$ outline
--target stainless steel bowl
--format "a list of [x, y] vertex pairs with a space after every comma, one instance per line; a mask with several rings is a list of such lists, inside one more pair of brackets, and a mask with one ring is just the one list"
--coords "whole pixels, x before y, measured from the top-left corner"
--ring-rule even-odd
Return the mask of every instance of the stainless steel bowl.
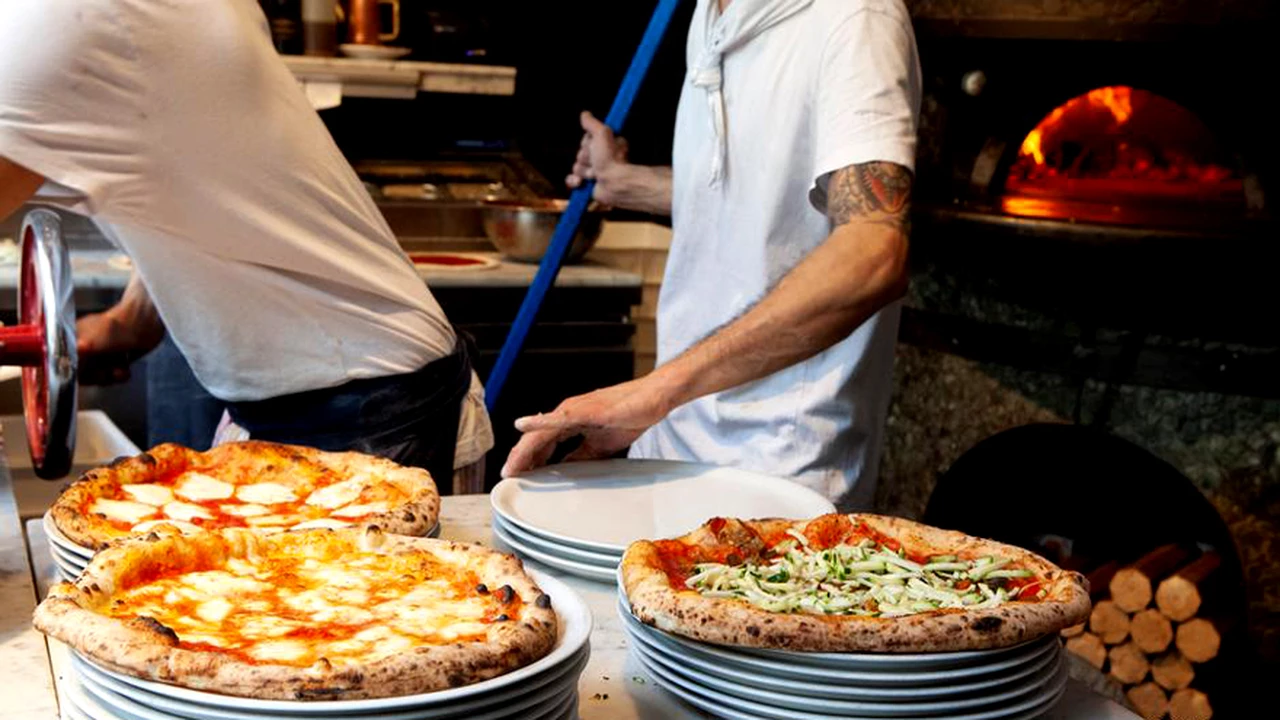
[[[530, 202], [490, 202], [483, 205], [483, 225], [487, 237], [504, 257], [514, 261], [534, 263], [540, 262], [548, 247], [560, 218], [569, 203], [565, 200], [539, 200]], [[599, 205], [593, 202], [584, 213], [564, 262], [572, 263], [580, 261], [598, 240], [601, 229], [602, 214]]]

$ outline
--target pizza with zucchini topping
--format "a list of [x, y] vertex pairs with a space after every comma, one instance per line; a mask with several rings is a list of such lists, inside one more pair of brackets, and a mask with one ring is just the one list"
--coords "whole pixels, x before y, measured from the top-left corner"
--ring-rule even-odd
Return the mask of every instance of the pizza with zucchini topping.
[[633, 613], [642, 621], [667, 631], [715, 643], [809, 651], [923, 652], [997, 648], [1031, 640], [1084, 621], [1091, 607], [1083, 576], [1062, 570], [1028, 550], [895, 518], [864, 514], [831, 514], [807, 521], [714, 519], [681, 538], [632, 543], [621, 564], [622, 582]]
[[408, 535], [426, 535], [438, 519], [440, 498], [429, 472], [357, 452], [326, 452], [310, 448], [259, 441], [226, 443], [203, 453], [170, 442], [88, 472], [59, 496], [49, 513], [57, 529], [77, 544], [97, 550], [116, 540], [156, 531], [190, 534], [212, 529], [238, 527], [270, 532], [292, 529], [341, 528], [376, 524], [383, 530]]
[[476, 545], [387, 534], [373, 526], [362, 529], [318, 530], [265, 534], [241, 528], [128, 539], [97, 554], [74, 584], [58, 583], [35, 611], [34, 626], [102, 666], [142, 678], [202, 690], [263, 699], [318, 700], [371, 698], [421, 693], [469, 684], [502, 674], [536, 661], [550, 652], [557, 638], [557, 619], [549, 598], [527, 574], [518, 558]]

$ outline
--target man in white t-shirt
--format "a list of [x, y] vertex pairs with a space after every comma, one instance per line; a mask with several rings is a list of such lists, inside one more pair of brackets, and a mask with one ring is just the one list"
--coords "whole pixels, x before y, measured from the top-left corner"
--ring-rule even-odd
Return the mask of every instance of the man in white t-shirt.
[[86, 370], [97, 352], [138, 354], [152, 348], [167, 331], [206, 390], [227, 405], [232, 419], [253, 437], [331, 449], [357, 449], [428, 468], [446, 488], [454, 465], [477, 459], [493, 443], [467, 350], [392, 234], [384, 219], [272, 46], [263, 13], [255, 0], [6, 0], [0, 19], [0, 218], [33, 199], [89, 216], [132, 260], [136, 273], [118, 306], [80, 322]]
[[557, 443], [582, 435], [583, 443], [568, 459], [607, 456], [631, 445], [631, 456], [710, 462], [791, 477], [846, 507], [867, 507], [872, 499], [890, 387], [900, 297], [906, 286], [907, 221], [920, 97], [920, 75], [909, 15], [899, 0], [699, 0], [686, 41], [688, 69], [676, 120], [672, 168], [629, 165], [608, 128], [584, 113], [584, 141], [569, 184], [595, 179], [597, 200], [616, 206], [672, 215], [674, 235], [658, 306], [658, 369], [644, 378], [567, 400], [551, 413], [518, 420], [517, 427], [526, 433], [507, 460], [506, 475], [546, 462]]

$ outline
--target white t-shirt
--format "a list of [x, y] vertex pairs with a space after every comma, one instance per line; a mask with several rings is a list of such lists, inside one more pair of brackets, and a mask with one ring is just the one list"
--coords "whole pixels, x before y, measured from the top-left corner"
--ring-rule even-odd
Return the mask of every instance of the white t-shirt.
[[254, 0], [5, 0], [0, 16], [0, 154], [74, 192], [62, 205], [89, 217], [131, 257], [169, 331], [203, 385], [222, 401], [247, 401], [339, 385], [350, 380], [411, 372], [452, 352], [456, 338], [443, 313], [395, 239], [383, 217], [272, 46], [262, 11]]
[[[914, 167], [921, 76], [908, 12], [897, 0], [735, 0], [721, 16], [714, 0], [698, 0], [687, 43], [689, 70], [677, 114], [673, 159], [673, 241], [660, 296], [657, 322], [659, 363], [666, 362], [742, 314], [823, 241], [831, 229], [818, 179], [842, 167], [878, 160]], [[877, 313], [849, 337], [811, 359], [757, 381], [683, 405], [638, 440], [631, 455], [711, 462], [794, 478], [845, 507], [868, 507], [872, 500], [890, 388], [900, 306], [896, 302]], [[717, 139], [717, 78], [723, 92], [723, 155]]]

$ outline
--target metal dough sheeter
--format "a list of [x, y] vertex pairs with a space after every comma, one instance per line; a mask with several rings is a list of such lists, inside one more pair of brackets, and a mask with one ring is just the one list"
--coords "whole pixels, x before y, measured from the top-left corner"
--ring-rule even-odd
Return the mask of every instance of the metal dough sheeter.
[[22, 399], [28, 445], [36, 475], [44, 479], [63, 478], [71, 469], [75, 446], [77, 407], [77, 364], [74, 294], [68, 250], [62, 239], [60, 219], [49, 210], [34, 210], [24, 218], [21, 231], [21, 256], [18, 283], [18, 325], [0, 328], [0, 365], [21, 366]]

